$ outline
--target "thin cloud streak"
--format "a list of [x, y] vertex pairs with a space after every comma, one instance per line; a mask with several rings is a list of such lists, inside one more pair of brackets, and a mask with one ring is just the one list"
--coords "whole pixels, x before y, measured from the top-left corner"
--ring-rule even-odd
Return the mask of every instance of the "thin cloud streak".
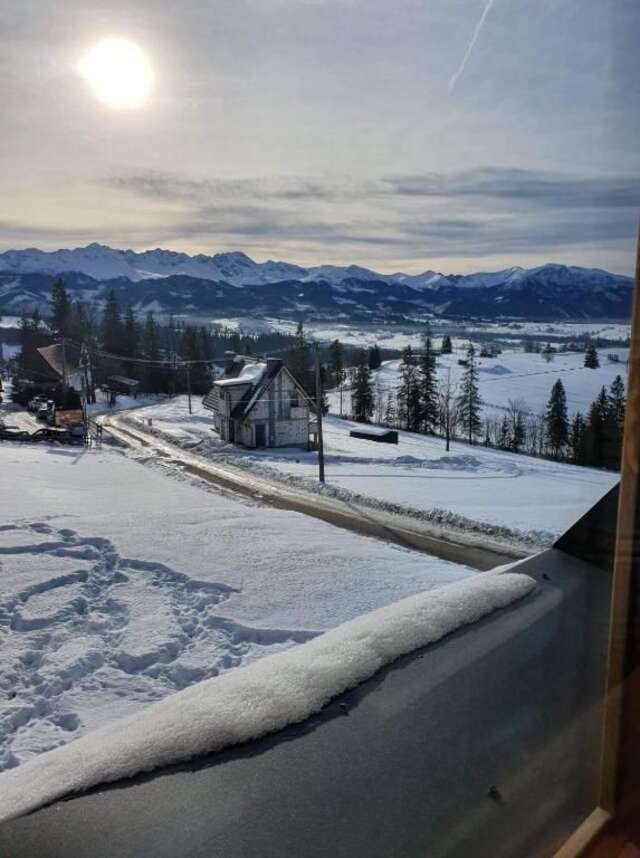
[[452, 94], [458, 80], [462, 74], [471, 55], [480, 33], [486, 18], [493, 4], [494, 0], [487, 0], [486, 5], [476, 26], [471, 40], [468, 45], [460, 65], [458, 69], [451, 78], [449, 84], [449, 90]]

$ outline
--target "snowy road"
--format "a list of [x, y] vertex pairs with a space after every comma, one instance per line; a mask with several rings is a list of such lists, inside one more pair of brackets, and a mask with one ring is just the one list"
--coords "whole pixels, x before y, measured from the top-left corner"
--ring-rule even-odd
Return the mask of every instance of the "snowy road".
[[235, 467], [225, 461], [215, 461], [184, 449], [145, 429], [142, 423], [133, 424], [123, 417], [106, 417], [103, 421], [104, 429], [122, 443], [137, 449], [151, 449], [164, 460], [169, 460], [187, 472], [208, 482], [282, 509], [295, 510], [344, 528], [413, 549], [422, 551], [445, 560], [464, 564], [480, 570], [487, 570], [532, 552], [531, 546], [519, 546], [513, 541], [483, 533], [481, 537], [471, 532], [458, 532], [400, 513], [392, 514], [386, 509], [345, 500], [330, 494], [325, 495], [253, 472], [249, 468]]

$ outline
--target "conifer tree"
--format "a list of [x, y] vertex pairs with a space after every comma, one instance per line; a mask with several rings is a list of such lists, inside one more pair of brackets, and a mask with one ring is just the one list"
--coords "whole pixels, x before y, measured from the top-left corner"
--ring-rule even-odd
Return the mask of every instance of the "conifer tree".
[[616, 425], [621, 433], [624, 427], [624, 423], [626, 406], [625, 385], [621, 376], [617, 375], [611, 384], [609, 397], [610, 403], [610, 407], [614, 417]]
[[450, 335], [444, 335], [442, 339], [441, 348], [441, 354], [452, 354], [452, 343]]
[[583, 415], [577, 411], [571, 424], [568, 443], [571, 461], [575, 464], [582, 465], [586, 463], [585, 450], [585, 442], [586, 424]]
[[503, 450], [508, 450], [510, 447], [511, 441], [510, 441], [509, 424], [508, 420], [506, 416], [504, 416], [501, 424], [500, 431], [498, 439], [498, 447]]
[[51, 327], [55, 336], [59, 338], [70, 336], [72, 309], [71, 303], [62, 278], [58, 278], [54, 283], [52, 287], [51, 298], [52, 308]]
[[368, 357], [369, 367], [372, 371], [378, 369], [381, 365], [381, 353], [378, 345], [374, 344], [369, 350]]
[[421, 395], [417, 367], [417, 361], [410, 344], [403, 350], [401, 363], [399, 369], [401, 380], [398, 391], [398, 410], [399, 418], [404, 427], [410, 431], [419, 431], [421, 422]]
[[312, 371], [310, 373], [310, 348], [304, 331], [304, 327], [302, 321], [298, 322], [293, 342], [286, 356], [285, 361], [287, 366], [294, 376], [310, 395], [315, 396], [315, 384]]
[[553, 385], [545, 416], [546, 439], [554, 457], [558, 458], [569, 439], [569, 430], [567, 408], [566, 393], [562, 382], [559, 378]]
[[101, 334], [102, 347], [105, 351], [114, 354], [121, 354], [123, 346], [123, 333], [119, 307], [113, 290], [108, 295], [102, 319]]
[[585, 353], [584, 364], [585, 368], [596, 369], [600, 366], [598, 353], [594, 345], [590, 343], [586, 348]]
[[353, 416], [356, 421], [361, 422], [368, 422], [374, 410], [374, 394], [367, 354], [362, 350], [359, 354], [355, 372], [352, 399]]
[[460, 383], [460, 390], [457, 402], [458, 420], [465, 433], [469, 444], [473, 443], [474, 439], [479, 433], [481, 429], [480, 411], [482, 402], [479, 392], [477, 367], [475, 361], [475, 347], [470, 343], [467, 352], [466, 367]]
[[423, 348], [420, 356], [418, 378], [420, 397], [420, 414], [422, 431], [426, 433], [434, 433], [438, 420], [438, 397], [436, 367], [436, 359], [432, 348], [431, 339], [428, 332], [423, 336]]
[[343, 347], [339, 339], [335, 339], [330, 344], [328, 350], [328, 363], [331, 376], [332, 382], [335, 387], [340, 387], [344, 380], [344, 360]]

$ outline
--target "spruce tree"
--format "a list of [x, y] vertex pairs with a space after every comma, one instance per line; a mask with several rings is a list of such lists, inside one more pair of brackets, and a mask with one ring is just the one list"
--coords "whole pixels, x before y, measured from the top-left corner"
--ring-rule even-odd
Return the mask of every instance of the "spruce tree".
[[585, 442], [586, 424], [584, 418], [580, 412], [577, 412], [572, 422], [569, 434], [569, 439], [568, 443], [571, 461], [575, 464], [582, 465], [586, 463], [585, 450]]
[[475, 361], [475, 347], [470, 343], [467, 352], [466, 367], [460, 383], [459, 393], [457, 403], [458, 420], [465, 433], [469, 444], [473, 444], [475, 438], [481, 431], [480, 411], [482, 402], [479, 391], [478, 378], [478, 372]]
[[423, 346], [419, 362], [418, 378], [420, 401], [420, 412], [421, 428], [424, 433], [434, 433], [438, 420], [438, 397], [436, 367], [436, 359], [432, 347], [430, 335], [426, 333], [423, 338]]
[[416, 357], [410, 345], [403, 350], [401, 363], [399, 369], [401, 380], [398, 392], [398, 412], [401, 423], [410, 431], [419, 431], [421, 422], [421, 396]]
[[626, 405], [625, 386], [621, 376], [617, 375], [611, 384], [609, 397], [611, 410], [613, 414], [617, 426], [620, 432], [624, 429], [624, 424]]
[[374, 394], [367, 354], [362, 350], [358, 356], [358, 360], [355, 371], [353, 392], [352, 393], [352, 406], [354, 419], [359, 422], [368, 422], [374, 410]]
[[501, 423], [500, 431], [498, 439], [498, 447], [503, 450], [509, 450], [511, 442], [509, 428], [509, 421], [505, 415]]
[[337, 388], [344, 382], [344, 360], [343, 347], [339, 339], [336, 339], [330, 343], [328, 350], [328, 364], [333, 386]]
[[569, 439], [569, 430], [567, 408], [566, 393], [562, 382], [559, 378], [553, 385], [545, 416], [546, 439], [554, 457], [558, 458]]
[[368, 357], [369, 368], [372, 370], [378, 369], [381, 365], [381, 353], [379, 348], [377, 344], [373, 344], [375, 345], [369, 348]]
[[52, 287], [51, 298], [52, 308], [51, 327], [55, 336], [59, 338], [70, 336], [71, 329], [72, 306], [62, 278], [58, 278], [54, 283]]
[[585, 352], [584, 365], [585, 368], [596, 369], [600, 366], [598, 353], [594, 345], [590, 343], [587, 347]]
[[450, 335], [444, 335], [442, 339], [441, 348], [441, 354], [452, 354], [452, 343]]
[[285, 359], [286, 365], [298, 381], [311, 396], [315, 396], [315, 388], [314, 375], [310, 370], [310, 348], [304, 331], [304, 327], [301, 320], [297, 326], [296, 332], [291, 347], [288, 352]]
[[119, 308], [117, 300], [112, 290], [108, 295], [103, 314], [101, 330], [101, 338], [102, 348], [107, 352], [114, 354], [121, 354], [123, 346], [123, 331]]

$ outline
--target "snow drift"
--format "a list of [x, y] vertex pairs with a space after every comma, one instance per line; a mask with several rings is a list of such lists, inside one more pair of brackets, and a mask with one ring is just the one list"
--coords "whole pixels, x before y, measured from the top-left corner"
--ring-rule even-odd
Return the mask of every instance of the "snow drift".
[[392, 605], [354, 619], [294, 649], [268, 657], [241, 668], [190, 687], [144, 709], [0, 775], [0, 822], [26, 813], [70, 793], [245, 742], [302, 721], [318, 711], [334, 697], [364, 681], [391, 662], [524, 597], [535, 587], [535, 581], [526, 575], [491, 571], [435, 590], [411, 596]]

